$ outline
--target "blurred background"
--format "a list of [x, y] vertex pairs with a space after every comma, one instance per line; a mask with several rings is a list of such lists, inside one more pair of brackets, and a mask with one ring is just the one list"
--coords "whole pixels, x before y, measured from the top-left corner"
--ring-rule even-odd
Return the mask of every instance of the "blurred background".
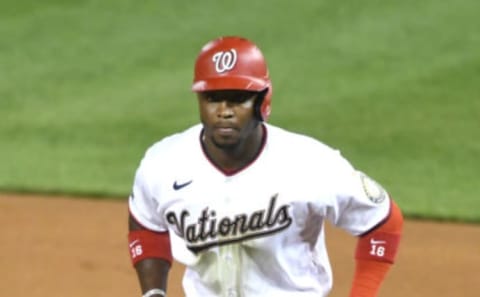
[[355, 165], [385, 185], [409, 216], [478, 222], [480, 218], [480, 201], [477, 197], [480, 162], [479, 118], [480, 36], [480, 2], [472, 0], [422, 1], [295, 1], [277, 0], [229, 2], [214, 0], [198, 1], [62, 0], [0, 2], [0, 191], [125, 197], [129, 193], [135, 168], [147, 147], [168, 134], [182, 130], [198, 121], [196, 100], [190, 90], [194, 58], [207, 41], [222, 35], [242, 35], [256, 42], [263, 51], [269, 64], [274, 90], [271, 123], [313, 136], [338, 149]]

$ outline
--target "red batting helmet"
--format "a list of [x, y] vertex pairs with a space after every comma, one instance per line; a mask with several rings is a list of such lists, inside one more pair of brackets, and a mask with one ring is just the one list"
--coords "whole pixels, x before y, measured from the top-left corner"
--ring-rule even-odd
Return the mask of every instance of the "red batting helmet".
[[272, 87], [266, 62], [262, 53], [258, 47], [253, 43], [245, 38], [233, 36], [221, 37], [208, 43], [203, 47], [196, 60], [194, 78], [192, 89], [195, 92], [199, 92], [217, 90], [245, 90], [250, 91], [265, 92], [265, 96], [261, 98], [256, 111], [261, 120], [266, 120], [270, 114]]

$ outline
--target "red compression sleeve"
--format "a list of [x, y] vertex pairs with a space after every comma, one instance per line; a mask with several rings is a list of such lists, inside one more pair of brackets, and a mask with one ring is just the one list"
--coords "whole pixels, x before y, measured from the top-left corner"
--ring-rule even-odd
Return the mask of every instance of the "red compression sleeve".
[[131, 260], [133, 265], [144, 259], [149, 258], [160, 258], [168, 261], [171, 265], [172, 257], [170, 245], [170, 238], [168, 232], [156, 232], [148, 230], [134, 230], [129, 232], [128, 237], [130, 254]]
[[355, 272], [350, 297], [372, 297], [377, 296], [379, 288], [395, 259], [400, 241], [403, 228], [403, 216], [398, 206], [391, 199], [391, 207], [389, 216], [385, 222], [371, 231], [363, 235], [358, 239], [356, 252], [355, 256], [356, 260]]

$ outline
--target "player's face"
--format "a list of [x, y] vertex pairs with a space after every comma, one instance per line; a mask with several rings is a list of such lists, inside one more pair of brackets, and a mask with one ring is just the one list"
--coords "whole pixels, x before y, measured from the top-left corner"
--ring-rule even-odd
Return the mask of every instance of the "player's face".
[[203, 92], [198, 94], [199, 107], [201, 120], [204, 127], [204, 136], [217, 147], [223, 149], [235, 149], [245, 141], [255, 130], [258, 126], [259, 121], [254, 116], [254, 105], [258, 92], [231, 90], [217, 91]]

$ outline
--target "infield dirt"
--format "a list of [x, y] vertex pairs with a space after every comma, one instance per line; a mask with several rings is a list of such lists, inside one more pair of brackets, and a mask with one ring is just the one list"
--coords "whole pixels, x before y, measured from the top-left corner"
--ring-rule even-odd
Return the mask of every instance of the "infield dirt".
[[[136, 277], [128, 256], [126, 223], [127, 213], [126, 201], [116, 201], [27, 195], [23, 196], [0, 194], [0, 268], [0, 296], [58, 297], [63, 296], [75, 297], [140, 296]], [[468, 225], [406, 220], [403, 239], [397, 260], [382, 288], [379, 296], [392, 297], [478, 297], [480, 293], [480, 225]], [[330, 297], [347, 297], [353, 270], [353, 254], [355, 239], [344, 232], [327, 226], [327, 241], [334, 273], [334, 288]], [[175, 263], [170, 274], [168, 297], [183, 297], [181, 286], [182, 266]]]

